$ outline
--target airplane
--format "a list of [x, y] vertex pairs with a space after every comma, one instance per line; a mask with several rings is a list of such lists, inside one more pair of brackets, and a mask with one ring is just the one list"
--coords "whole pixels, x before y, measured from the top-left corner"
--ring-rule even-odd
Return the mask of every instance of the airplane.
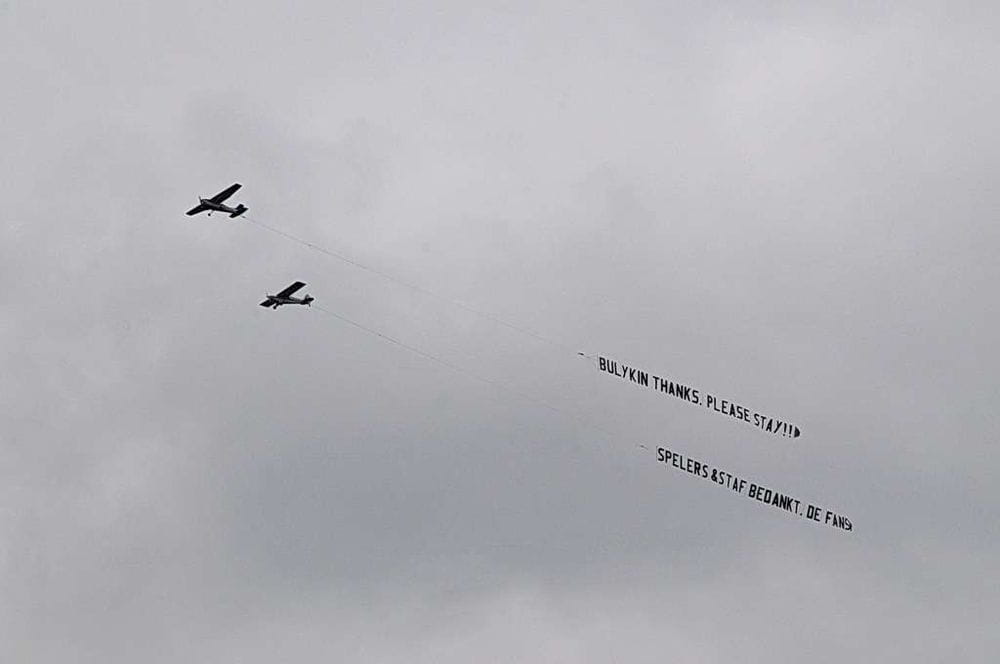
[[302, 298], [293, 297], [291, 295], [306, 285], [304, 282], [296, 281], [275, 295], [266, 294], [266, 300], [260, 303], [260, 306], [275, 309], [284, 304], [297, 304], [310, 306], [314, 298], [307, 294]]
[[227, 199], [241, 187], [241, 184], [235, 183], [226, 189], [209, 198], [199, 197], [200, 203], [190, 210], [185, 213], [189, 216], [193, 216], [198, 214], [207, 210], [210, 217], [213, 211], [228, 213], [231, 218], [235, 218], [246, 212], [249, 209], [242, 204], [238, 205], [234, 208], [222, 203]]

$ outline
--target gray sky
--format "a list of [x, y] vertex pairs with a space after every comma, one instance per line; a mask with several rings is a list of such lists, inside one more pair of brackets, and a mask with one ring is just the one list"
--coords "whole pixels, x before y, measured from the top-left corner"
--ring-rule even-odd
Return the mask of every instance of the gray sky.
[[[30, 662], [466, 662], [995, 661], [1000, 657], [997, 456], [998, 282], [998, 11], [995, 3], [904, 3], [906, 8], [798, 8], [799, 3], [618, 3], [430, 4], [401, 10], [392, 3], [3, 2], [0, 6], [2, 216], [0, 337], [6, 350], [0, 402], [0, 660]], [[182, 215], [197, 201], [236, 180], [251, 217], [584, 351], [604, 353], [797, 422], [804, 436], [789, 440], [617, 381], [577, 357], [238, 221]], [[635, 444], [662, 445], [850, 516], [851, 534], [798, 519], [656, 462]], [[310, 309], [263, 310], [257, 301], [295, 278], [306, 281], [318, 304], [589, 421], [594, 427], [454, 373]]]

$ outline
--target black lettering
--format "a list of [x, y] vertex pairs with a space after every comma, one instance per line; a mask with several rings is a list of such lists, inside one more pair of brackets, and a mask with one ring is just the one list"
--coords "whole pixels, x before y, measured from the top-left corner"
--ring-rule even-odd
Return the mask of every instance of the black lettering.
[[660, 447], [657, 450], [658, 460], [661, 462], [666, 462], [666, 455], [665, 457], [666, 452], [664, 448]]
[[639, 384], [645, 387], [649, 387], [649, 377], [646, 372], [638, 371]]
[[599, 357], [599, 366], [600, 370], [607, 371], [607, 360], [603, 357]]

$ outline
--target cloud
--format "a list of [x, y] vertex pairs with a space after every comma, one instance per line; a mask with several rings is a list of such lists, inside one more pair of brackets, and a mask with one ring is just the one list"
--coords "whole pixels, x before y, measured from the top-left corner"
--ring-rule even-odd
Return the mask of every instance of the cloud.
[[[0, 514], [0, 654], [19, 661], [266, 661], [323, 657], [379, 661], [608, 661], [843, 660], [995, 659], [995, 589], [988, 582], [998, 542], [988, 525], [998, 494], [991, 484], [996, 311], [982, 295], [996, 279], [991, 168], [997, 160], [988, 12], [927, 7], [900, 10], [662, 7], [487, 8], [255, 7], [41, 10], [14, 3], [2, 18], [15, 28], [0, 69], [18, 83], [3, 136], [7, 219], [0, 246], [5, 364]], [[693, 406], [615, 382], [575, 355], [576, 349], [607, 354], [796, 420], [804, 437], [780, 441]], [[851, 534], [802, 521], [654, 462], [636, 444], [661, 444], [852, 517]], [[252, 218], [440, 294], [429, 297], [242, 221], [182, 215], [198, 197], [237, 181]], [[263, 311], [256, 298], [292, 279], [305, 280], [319, 304], [463, 368], [459, 374], [310, 309]], [[549, 345], [447, 303], [452, 299], [556, 340]]]

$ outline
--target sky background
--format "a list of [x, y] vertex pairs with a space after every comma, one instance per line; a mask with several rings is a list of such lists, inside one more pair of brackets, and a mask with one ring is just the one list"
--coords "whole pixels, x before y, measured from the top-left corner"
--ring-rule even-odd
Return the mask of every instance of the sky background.
[[[0, 2], [0, 200], [0, 339], [5, 349], [0, 398], [0, 660], [14, 662], [694, 662], [997, 661], [1000, 656], [1000, 548], [997, 431], [1000, 313], [997, 302], [1000, 14], [995, 3], [630, 3], [423, 3], [417, 8], [377, 2]], [[573, 351], [604, 354], [796, 422], [804, 435], [789, 440], [604, 375]], [[658, 463], [635, 445], [661, 445], [851, 517], [853, 533], [808, 522]], [[557, 341], [547, 344], [238, 220], [182, 213], [234, 181], [252, 218]], [[257, 302], [298, 278], [321, 305], [507, 388], [478, 382], [306, 307], [263, 310]]]

